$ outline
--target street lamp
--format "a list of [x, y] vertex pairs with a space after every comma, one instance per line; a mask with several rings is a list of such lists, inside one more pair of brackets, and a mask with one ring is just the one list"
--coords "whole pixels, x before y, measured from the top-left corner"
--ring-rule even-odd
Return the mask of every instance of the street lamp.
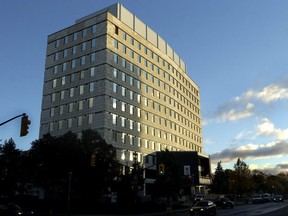
[[68, 174], [69, 178], [68, 176], [68, 191], [67, 202], [67, 206], [68, 214], [70, 214], [70, 206], [71, 192], [71, 182], [72, 178], [72, 174], [71, 170]]

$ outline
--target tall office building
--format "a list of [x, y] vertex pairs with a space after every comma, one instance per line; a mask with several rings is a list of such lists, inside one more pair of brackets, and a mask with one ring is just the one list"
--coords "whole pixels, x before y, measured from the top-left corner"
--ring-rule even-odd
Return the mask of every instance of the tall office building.
[[153, 152], [167, 149], [171, 151], [193, 151], [202, 152], [202, 138], [199, 88], [188, 76], [185, 63], [161, 37], [120, 4], [115, 4], [78, 20], [75, 24], [48, 36], [41, 118], [40, 139], [46, 132], [56, 137], [70, 131], [80, 135], [83, 129], [96, 129], [108, 144], [112, 144], [117, 150], [117, 158], [125, 164], [130, 164], [133, 159], [133, 153], [137, 153], [138, 162], [142, 162], [144, 156]]

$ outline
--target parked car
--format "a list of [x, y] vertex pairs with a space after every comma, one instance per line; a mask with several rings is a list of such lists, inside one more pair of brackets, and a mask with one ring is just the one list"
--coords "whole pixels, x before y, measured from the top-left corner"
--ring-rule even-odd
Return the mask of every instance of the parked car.
[[29, 210], [29, 211], [22, 209], [21, 207], [14, 203], [0, 202], [0, 215], [3, 216], [30, 216], [34, 215], [34, 212]]
[[226, 208], [234, 208], [234, 202], [233, 202], [229, 199], [226, 197], [222, 197], [224, 198], [217, 198], [214, 200], [214, 204], [215, 203], [217, 207]]
[[262, 197], [264, 201], [265, 202], [270, 202], [272, 200], [270, 194], [263, 194], [263, 197]]
[[217, 207], [212, 201], [208, 200], [202, 200], [197, 202], [191, 207], [190, 211], [190, 215], [216, 215], [217, 213]]
[[273, 199], [274, 202], [284, 202], [284, 199], [282, 195], [276, 195]]
[[202, 194], [196, 194], [194, 198], [194, 203], [199, 202], [197, 201], [202, 201], [204, 198]]
[[263, 203], [264, 201], [264, 200], [260, 194], [256, 194], [258, 195], [254, 195], [254, 197], [252, 199], [252, 203], [255, 204]]

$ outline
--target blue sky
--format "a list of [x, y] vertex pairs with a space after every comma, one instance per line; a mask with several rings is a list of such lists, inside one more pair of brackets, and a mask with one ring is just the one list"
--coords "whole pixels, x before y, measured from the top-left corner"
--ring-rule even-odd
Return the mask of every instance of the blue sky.
[[[177, 1], [167, 0], [119, 0], [123, 5], [162, 37], [186, 63], [190, 77], [200, 86], [203, 127], [204, 153], [210, 155], [213, 171], [217, 162], [222, 161], [223, 168], [232, 168], [238, 157], [245, 161], [251, 169], [255, 168], [272, 173], [277, 173], [281, 171], [288, 172], [288, 72], [288, 0], [234, 0], [181, 0]], [[18, 148], [24, 150], [29, 149], [32, 141], [38, 139], [47, 36], [57, 31], [74, 24], [75, 20], [117, 2], [110, 0], [51, 0], [47, 1], [31, 0], [2, 0], [0, 10], [0, 59], [1, 71], [0, 88], [1, 110], [0, 123], [24, 112], [28, 114], [32, 122], [29, 134], [25, 137], [19, 137], [20, 123], [20, 118], [0, 127], [0, 144], [10, 138], [14, 139]]]

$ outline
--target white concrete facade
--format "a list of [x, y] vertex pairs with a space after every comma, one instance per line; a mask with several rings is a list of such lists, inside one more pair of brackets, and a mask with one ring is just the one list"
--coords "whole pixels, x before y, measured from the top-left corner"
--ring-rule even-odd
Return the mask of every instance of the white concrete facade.
[[57, 136], [70, 131], [80, 134], [83, 129], [96, 129], [105, 139], [107, 143], [111, 144], [117, 148], [117, 158], [127, 165], [133, 161], [133, 152], [137, 152], [139, 161], [142, 162], [143, 156], [153, 152], [167, 149], [173, 151], [196, 151], [202, 154], [202, 133], [199, 88], [187, 74], [185, 63], [161, 37], [120, 4], [116, 4], [78, 20], [71, 26], [48, 36], [41, 116], [40, 138], [47, 133]]

